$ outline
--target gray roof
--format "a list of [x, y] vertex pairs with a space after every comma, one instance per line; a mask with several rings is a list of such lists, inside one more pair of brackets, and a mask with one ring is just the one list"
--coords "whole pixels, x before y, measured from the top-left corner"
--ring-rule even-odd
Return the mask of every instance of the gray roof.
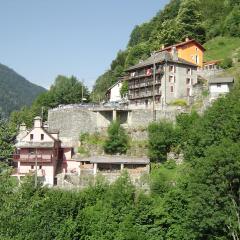
[[163, 62], [167, 61], [172, 62], [184, 64], [196, 67], [198, 66], [194, 64], [183, 59], [179, 58], [178, 58], [175, 60], [173, 59], [171, 54], [169, 52], [165, 51], [161, 52], [157, 52], [155, 55], [155, 60], [153, 55], [144, 61], [142, 61], [139, 63], [133, 66], [128, 68], [126, 71], [130, 71], [136, 69], [151, 65], [153, 65], [154, 61], [155, 61], [155, 63]]
[[209, 79], [209, 81], [210, 84], [219, 83], [233, 83], [234, 81], [234, 77], [216, 77]]
[[28, 141], [28, 142], [26, 141], [22, 142], [24, 141], [20, 141], [14, 145], [18, 148], [48, 148], [52, 147], [50, 148], [54, 147], [54, 142], [32, 142]]
[[116, 155], [112, 156], [108, 155], [109, 156], [97, 156], [85, 157], [83, 158], [77, 155], [76, 155], [72, 158], [75, 160], [83, 162], [88, 161], [91, 163], [109, 163], [122, 164], [120, 163], [129, 164], [149, 164], [150, 162], [150, 160], [146, 157], [139, 157], [123, 156], [119, 155], [115, 156]]

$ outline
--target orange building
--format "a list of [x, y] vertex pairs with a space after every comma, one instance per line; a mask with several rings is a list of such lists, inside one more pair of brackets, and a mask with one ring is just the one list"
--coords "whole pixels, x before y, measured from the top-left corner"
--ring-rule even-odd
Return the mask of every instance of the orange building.
[[171, 52], [173, 49], [175, 47], [178, 53], [178, 57], [192, 63], [197, 65], [202, 68], [203, 68], [203, 57], [205, 49], [202, 45], [195, 40], [193, 39], [191, 40], [187, 38], [186, 37], [185, 41], [171, 46], [165, 47], [163, 46], [161, 50], [158, 52], [166, 51]]

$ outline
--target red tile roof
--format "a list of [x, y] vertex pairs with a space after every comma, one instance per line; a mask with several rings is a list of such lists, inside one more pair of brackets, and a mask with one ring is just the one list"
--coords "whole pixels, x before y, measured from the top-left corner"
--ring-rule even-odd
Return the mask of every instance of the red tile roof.
[[176, 44], [166, 47], [158, 51], [159, 52], [171, 50], [172, 47], [177, 47], [175, 48], [180, 47], [186, 45], [190, 43], [195, 43], [198, 47], [204, 51], [206, 50], [200, 43], [193, 39], [186, 41]]

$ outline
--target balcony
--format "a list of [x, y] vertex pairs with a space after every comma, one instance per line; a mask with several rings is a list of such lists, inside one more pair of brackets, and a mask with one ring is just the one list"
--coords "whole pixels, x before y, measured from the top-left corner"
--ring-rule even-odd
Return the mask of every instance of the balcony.
[[53, 158], [53, 154], [14, 154], [13, 156], [13, 160], [17, 162], [19, 161], [22, 162], [28, 163], [32, 163], [36, 161], [39, 163], [48, 163], [52, 162]]
[[[129, 95], [129, 100], [144, 98], [149, 97], [153, 97], [153, 95], [152, 91], [150, 92], [146, 92], [140, 93], [137, 95], [132, 95], [134, 94]], [[160, 96], [162, 95], [161, 91], [159, 92], [160, 91], [155, 91], [155, 96]]]
[[[131, 75], [127, 77], [126, 76], [126, 80], [141, 78], [145, 77], [149, 77], [153, 76], [153, 72], [152, 71], [148, 73], [135, 73], [135, 75], [131, 76]], [[162, 69], [156, 69], [156, 71], [155, 75], [159, 75], [164, 73], [164, 70]]]
[[[153, 85], [153, 81], [145, 81], [147, 82], [135, 84], [129, 85], [129, 89], [142, 88], [146, 87], [151, 86]], [[155, 85], [157, 85], [161, 84], [161, 80], [156, 80], [155, 83]]]

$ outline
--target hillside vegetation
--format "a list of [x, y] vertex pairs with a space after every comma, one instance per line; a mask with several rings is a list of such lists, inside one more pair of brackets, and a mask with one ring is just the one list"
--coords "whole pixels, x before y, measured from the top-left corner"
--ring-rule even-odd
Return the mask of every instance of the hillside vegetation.
[[182, 41], [186, 37], [193, 38], [203, 44], [206, 43], [207, 49], [211, 50], [211, 46], [216, 49], [206, 55], [206, 60], [221, 59], [239, 47], [240, 27], [240, 0], [171, 0], [169, 4], [161, 11], [156, 14], [150, 21], [135, 27], [132, 32], [126, 49], [118, 52], [116, 57], [112, 62], [109, 70], [104, 73], [97, 79], [93, 88], [92, 99], [95, 100], [103, 97], [107, 88], [117, 81], [117, 78], [123, 75], [126, 68], [137, 63], [142, 59], [146, 59], [152, 51], [160, 49], [162, 44], [169, 45]]
[[4, 65], [0, 64], [0, 115], [3, 115], [3, 117], [7, 117], [12, 111], [17, 110], [24, 106], [30, 106], [35, 98], [41, 93], [47, 91], [43, 88], [32, 83], [28, 81], [24, 78], [11, 69]]
[[[240, 237], [239, 220], [240, 204], [239, 200], [240, 186], [240, 129], [239, 125], [240, 113], [240, 88], [237, 84], [235, 89], [228, 95], [217, 100], [201, 117], [195, 113], [179, 115], [175, 127], [165, 123], [156, 123], [149, 128], [150, 133], [149, 150], [154, 152], [152, 156], [154, 161], [164, 161], [164, 154], [156, 154], [177, 146], [184, 152], [185, 162], [178, 167], [172, 162], [166, 162], [160, 165], [156, 163], [152, 164], [152, 172], [150, 178], [150, 194], [145, 194], [133, 186], [125, 172], [114, 184], [110, 185], [100, 176], [96, 180], [95, 184], [82, 191], [66, 191], [38, 186], [34, 188], [34, 180], [30, 177], [17, 187], [9, 176], [9, 171], [0, 166], [0, 239], [11, 240], [15, 239], [76, 240], [80, 239], [91, 240], [99, 239], [104, 240], [112, 239], [121, 240], [179, 240], [236, 240]], [[170, 140], [165, 137], [171, 132]], [[160, 130], [154, 135], [154, 128]], [[160, 144], [154, 144], [153, 138]], [[166, 127], [165, 131], [159, 132]]]

